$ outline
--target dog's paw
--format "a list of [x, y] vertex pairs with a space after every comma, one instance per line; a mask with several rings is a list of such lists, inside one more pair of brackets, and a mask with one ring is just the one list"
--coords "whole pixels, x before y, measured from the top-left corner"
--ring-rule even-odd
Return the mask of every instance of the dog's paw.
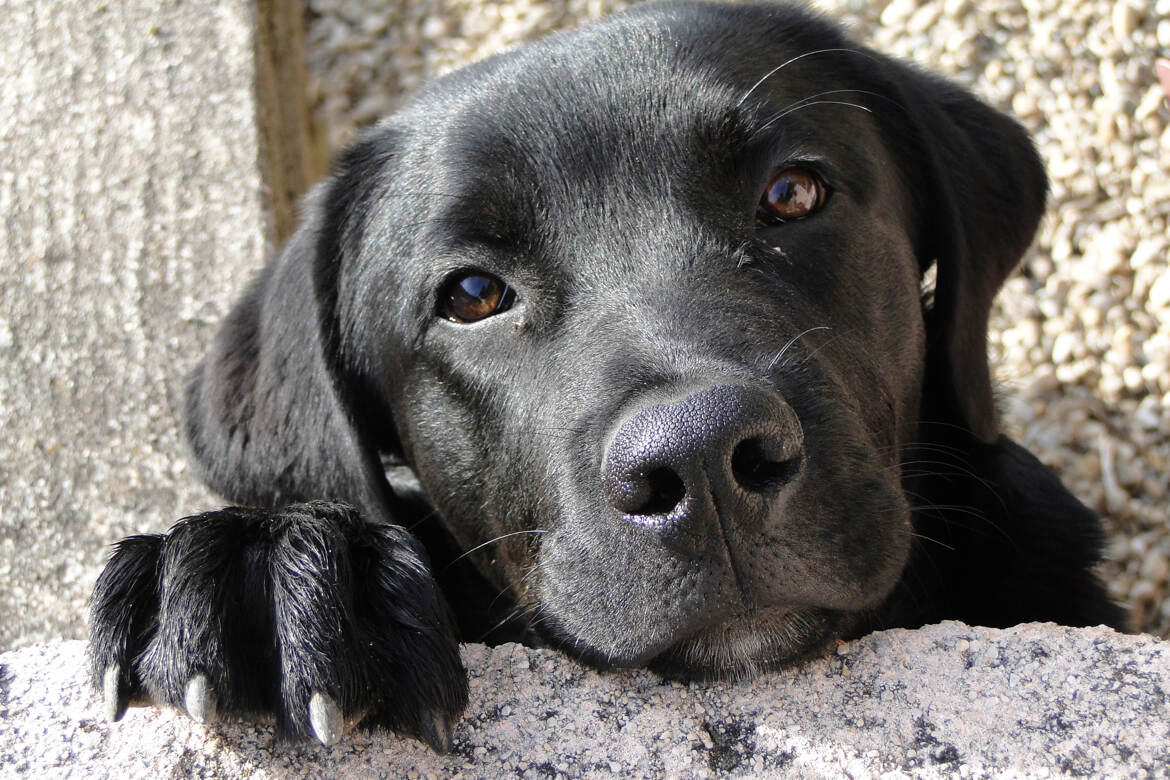
[[413, 538], [399, 526], [365, 524], [354, 509], [336, 503], [314, 502], [272, 511], [230, 508], [182, 519], [165, 535], [129, 537], [120, 542], [94, 588], [89, 653], [95, 682], [102, 690], [108, 719], [119, 720], [130, 701], [145, 698], [184, 710], [192, 719], [207, 723], [223, 712], [274, 712], [281, 732], [331, 744], [355, 723], [377, 724], [424, 741], [438, 751], [449, 751], [452, 727], [467, 702], [467, 682], [447, 606]]

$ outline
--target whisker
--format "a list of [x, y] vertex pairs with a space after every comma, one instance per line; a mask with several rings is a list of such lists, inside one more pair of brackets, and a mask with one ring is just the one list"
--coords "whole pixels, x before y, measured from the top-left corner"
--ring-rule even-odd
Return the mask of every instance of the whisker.
[[[882, 95], [873, 91], [853, 88], [843, 88], [839, 89], [827, 90], [806, 96], [787, 105], [765, 121], [763, 125], [753, 131], [753, 134], [758, 134], [768, 128], [776, 121], [792, 112], [808, 106], [824, 103], [839, 103], [843, 101], [823, 101], [818, 99], [831, 95], [847, 93], [867, 96], [879, 99], [889, 99]], [[863, 109], [872, 113], [872, 109], [853, 103], [844, 103], [844, 104]]]
[[878, 447], [879, 450], [884, 452], [894, 450], [909, 450], [917, 448], [943, 451], [956, 454], [967, 454], [967, 451], [960, 448], [933, 442], [908, 441], [910, 442], [897, 443]]
[[526, 581], [534, 574], [538, 571], [539, 567], [534, 564], [515, 584], [514, 586], [510, 584], [501, 589], [489, 604], [489, 609], [503, 596], [511, 590], [514, 594], [519, 592]]
[[1007, 505], [996, 490], [994, 484], [971, 469], [958, 464], [942, 461], [936, 461], [925, 459], [906, 461], [900, 465], [921, 465], [944, 466], [953, 469], [953, 473], [947, 476], [965, 476], [980, 484], [1000, 502], [1006, 512], [1008, 510]]
[[816, 101], [806, 102], [795, 105], [782, 111], [770, 118], [762, 125], [753, 131], [753, 135], [757, 135], [765, 130], [773, 124], [783, 118], [797, 111], [807, 108], [820, 105], [837, 105], [855, 108], [869, 113], [873, 113], [872, 109], [860, 104], [846, 101], [824, 100], [818, 100]]
[[798, 363], [793, 368], [798, 368], [806, 364], [820, 351], [833, 343], [847, 332], [842, 331], [838, 331], [831, 337], [826, 340], [815, 348]]
[[959, 424], [935, 420], [919, 420], [917, 425], [930, 425], [951, 428], [974, 437], [973, 432], [967, 427]]
[[776, 366], [788, 351], [799, 339], [812, 332], [820, 330], [833, 330], [828, 326], [814, 326], [803, 331], [790, 339], [779, 351], [769, 364], [765, 373], [769, 373], [774, 370]]
[[[1014, 548], [1015, 543], [1010, 534], [978, 508], [965, 505], [939, 504], [932, 502], [926, 497], [909, 490], [903, 490], [906, 495], [921, 502], [910, 506], [910, 510], [917, 513], [932, 510], [947, 513], [944, 517], [940, 518], [944, 523], [975, 532], [985, 528], [993, 529], [1001, 537], [1011, 543]], [[959, 523], [955, 515], [972, 517], [980, 521], [979, 525]]]
[[938, 443], [916, 442], [888, 445], [876, 448], [882, 452], [896, 451], [912, 453], [918, 451], [929, 453], [936, 453], [951, 456], [962, 462], [968, 462], [969, 451], [964, 449]]
[[544, 602], [542, 602], [529, 609], [530, 613], [526, 618], [528, 621], [530, 628], [534, 629], [547, 621], [546, 616], [549, 610], [550, 605]]
[[490, 636], [506, 624], [520, 616], [524, 611], [524, 607], [519, 605], [514, 608], [501, 620], [489, 629], [483, 632], [476, 641], [480, 643], [484, 642], [486, 638]]
[[740, 108], [754, 92], [758, 88], [765, 82], [785, 68], [794, 63], [805, 58], [830, 53], [849, 53], [874, 58], [864, 52], [854, 48], [837, 47], [833, 48], [825, 48], [814, 50], [795, 56], [770, 70], [748, 89], [736, 104], [736, 108]]
[[962, 473], [967, 475], [969, 472], [966, 468], [948, 460], [940, 460], [925, 458], [917, 458], [910, 460], [905, 460], [884, 468], [888, 469], [901, 468], [912, 466], [934, 466], [948, 468], [953, 470], [949, 473], [956, 474]]
[[439, 516], [437, 509], [432, 509], [431, 511], [425, 514], [410, 525], [405, 527], [407, 531], [412, 532], [424, 523]]
[[[958, 513], [973, 517], [983, 521], [987, 521], [988, 525], [993, 525], [979, 509], [965, 505], [945, 504], [939, 504], [931, 502], [923, 502], [925, 503], [910, 504], [909, 509], [913, 512], [925, 510], [936, 510], [951, 513]], [[914, 496], [917, 498], [923, 498], [919, 496]]]
[[962, 475], [956, 471], [935, 470], [925, 469], [909, 469], [901, 472], [902, 479], [915, 479], [913, 480], [928, 478], [954, 478]]
[[445, 571], [459, 561], [477, 551], [487, 546], [504, 539], [516, 536], [530, 534], [540, 535], [547, 532], [541, 529], [534, 529], [532, 530], [523, 530], [500, 535], [466, 551], [448, 563], [444, 570]]

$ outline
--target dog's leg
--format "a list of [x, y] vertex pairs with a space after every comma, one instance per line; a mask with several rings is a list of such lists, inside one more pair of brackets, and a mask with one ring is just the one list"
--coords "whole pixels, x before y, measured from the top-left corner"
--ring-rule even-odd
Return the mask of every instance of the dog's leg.
[[315, 502], [271, 510], [231, 508], [182, 519], [166, 535], [131, 537], [119, 543], [94, 592], [90, 649], [93, 676], [104, 692], [107, 716], [117, 721], [131, 700], [144, 697], [186, 711], [193, 719], [207, 723], [223, 712], [273, 711], [282, 732], [331, 744], [341, 736], [346, 723], [375, 723], [422, 740], [440, 752], [450, 749], [451, 727], [467, 702], [467, 684], [449, 611], [416, 541], [400, 526], [367, 524], [351, 506], [328, 502]]

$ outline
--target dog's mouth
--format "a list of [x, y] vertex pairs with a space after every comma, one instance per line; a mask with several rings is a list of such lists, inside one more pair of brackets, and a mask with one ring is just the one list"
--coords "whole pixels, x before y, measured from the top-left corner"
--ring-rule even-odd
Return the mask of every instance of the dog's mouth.
[[798, 662], [822, 650], [837, 633], [839, 618], [834, 611], [815, 608], [769, 607], [707, 626], [691, 636], [674, 644], [652, 661], [650, 666], [667, 677], [687, 679], [749, 679], [762, 673]]

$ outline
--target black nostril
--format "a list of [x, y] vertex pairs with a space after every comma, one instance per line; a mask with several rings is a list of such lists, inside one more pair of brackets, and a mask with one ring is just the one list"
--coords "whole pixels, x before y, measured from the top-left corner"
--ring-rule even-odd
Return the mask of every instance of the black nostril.
[[770, 457], [762, 441], [757, 438], [750, 438], [739, 443], [733, 451], [731, 461], [732, 473], [735, 479], [744, 489], [755, 492], [768, 492], [780, 488], [793, 477], [799, 464], [799, 457], [785, 458]]
[[669, 514], [685, 497], [686, 490], [683, 481], [674, 471], [667, 468], [658, 468], [646, 474], [645, 480], [649, 489], [647, 499], [632, 514], [651, 516]]

